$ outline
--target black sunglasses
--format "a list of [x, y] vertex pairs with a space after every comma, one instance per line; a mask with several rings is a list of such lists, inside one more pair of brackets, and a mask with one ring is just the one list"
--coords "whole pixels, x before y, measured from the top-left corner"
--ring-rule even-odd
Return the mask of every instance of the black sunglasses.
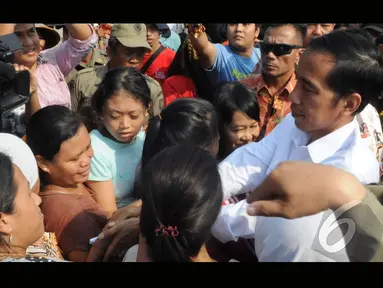
[[296, 49], [303, 48], [302, 46], [285, 44], [271, 43], [266, 43], [262, 41], [260, 41], [259, 44], [261, 52], [267, 55], [270, 51], [271, 52], [276, 56], [278, 56], [287, 55], [291, 53], [293, 49]]

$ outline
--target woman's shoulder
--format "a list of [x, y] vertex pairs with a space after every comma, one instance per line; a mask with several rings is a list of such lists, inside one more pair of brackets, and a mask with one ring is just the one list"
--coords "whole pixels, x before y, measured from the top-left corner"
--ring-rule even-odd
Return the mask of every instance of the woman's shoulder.
[[6, 258], [2, 260], [0, 260], [0, 262], [70, 262], [70, 261], [55, 259], [56, 258], [42, 257], [37, 257], [27, 256], [23, 258]]

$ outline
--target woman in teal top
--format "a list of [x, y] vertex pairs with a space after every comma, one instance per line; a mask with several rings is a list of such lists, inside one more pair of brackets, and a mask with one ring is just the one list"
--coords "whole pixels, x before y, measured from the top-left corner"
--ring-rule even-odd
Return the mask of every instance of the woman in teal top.
[[134, 68], [116, 68], [107, 73], [91, 100], [92, 109], [95, 114], [95, 118], [98, 128], [90, 133], [92, 146], [94, 151], [94, 157], [92, 158], [90, 175], [87, 184], [94, 192], [94, 199], [111, 215], [116, 209], [130, 204], [136, 200], [131, 193], [136, 174], [138, 170], [145, 138], [145, 134], [142, 130], [151, 100], [150, 91], [143, 76]]

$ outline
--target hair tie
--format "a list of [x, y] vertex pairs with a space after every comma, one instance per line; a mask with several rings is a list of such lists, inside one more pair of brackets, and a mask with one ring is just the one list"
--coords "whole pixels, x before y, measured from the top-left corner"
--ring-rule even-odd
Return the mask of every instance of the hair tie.
[[165, 226], [161, 224], [159, 227], [158, 225], [155, 231], [157, 237], [160, 233], [160, 235], [168, 237], [168, 236], [172, 236], [173, 238], [178, 236], [179, 234], [179, 232], [177, 226], [171, 226], [165, 227]]

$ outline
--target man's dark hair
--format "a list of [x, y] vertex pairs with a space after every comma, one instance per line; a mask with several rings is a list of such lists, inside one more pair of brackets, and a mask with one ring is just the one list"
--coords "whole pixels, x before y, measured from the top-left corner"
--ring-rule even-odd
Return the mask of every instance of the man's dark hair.
[[356, 113], [361, 112], [367, 104], [377, 105], [378, 100], [383, 94], [383, 61], [378, 49], [372, 37], [365, 31], [361, 29], [350, 29], [348, 30], [338, 30], [314, 39], [308, 46], [305, 53], [318, 52], [327, 54], [333, 56], [336, 62], [334, 67], [329, 73], [327, 77], [327, 84], [336, 93], [339, 98], [346, 97], [353, 93], [357, 93], [361, 95], [362, 101]]
[[286, 26], [290, 26], [294, 28], [299, 38], [303, 45], [304, 38], [306, 34], [306, 30], [307, 30], [306, 26], [301, 24], [287, 23], [277, 23], [275, 24], [268, 24], [266, 30], [264, 30], [264, 34], [266, 34], [267, 30], [277, 28]]

